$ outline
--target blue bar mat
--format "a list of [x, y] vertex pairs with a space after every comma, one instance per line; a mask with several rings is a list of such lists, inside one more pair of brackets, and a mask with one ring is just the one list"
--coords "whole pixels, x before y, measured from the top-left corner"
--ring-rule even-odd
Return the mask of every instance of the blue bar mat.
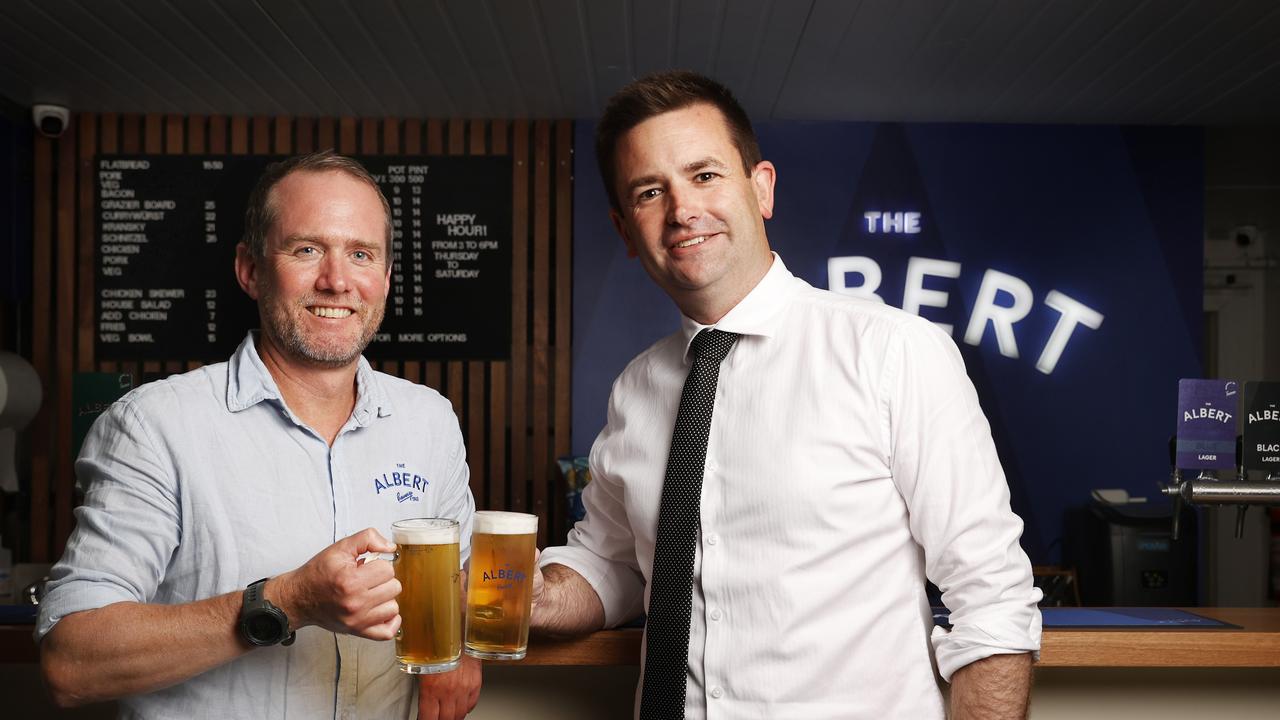
[[[1056, 607], [1042, 609], [1043, 627], [1059, 629], [1119, 629], [1130, 628], [1153, 629], [1205, 629], [1240, 628], [1238, 626], [1178, 609], [1146, 607], [1110, 607], [1106, 608], [1086, 607]], [[946, 608], [934, 607], [933, 614], [935, 624], [949, 628], [949, 612]]]

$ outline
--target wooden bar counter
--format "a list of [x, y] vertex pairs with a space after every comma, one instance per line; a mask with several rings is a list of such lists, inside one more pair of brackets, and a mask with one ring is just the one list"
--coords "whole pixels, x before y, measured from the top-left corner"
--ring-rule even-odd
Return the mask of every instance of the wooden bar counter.
[[[1275, 720], [1280, 710], [1280, 608], [1186, 608], [1192, 612], [1239, 626], [1214, 629], [1049, 629], [1044, 632], [1041, 659], [1036, 667], [1030, 714], [1031, 720], [1194, 720], [1225, 717], [1234, 720]], [[480, 701], [468, 720], [595, 720], [631, 717], [639, 671], [640, 630], [607, 630], [569, 641], [535, 637], [524, 662], [486, 663]], [[106, 703], [63, 714], [50, 708], [43, 696], [30, 625], [0, 626], [0, 692], [12, 699], [15, 717], [76, 718], [80, 720], [104, 720], [115, 717], [115, 703]]]
[[[1240, 628], [1168, 629], [1045, 629], [1039, 667], [1280, 667], [1280, 608], [1183, 608], [1188, 611], [1235, 625]], [[639, 665], [640, 630], [609, 630], [572, 640], [533, 639], [524, 665], [598, 666]]]
[[[1160, 629], [1050, 629], [1044, 630], [1039, 667], [1066, 668], [1070, 667], [1089, 668], [1122, 667], [1135, 668], [1178, 667], [1280, 667], [1280, 608], [1184, 608], [1191, 612], [1239, 626], [1235, 628], [1182, 630]], [[526, 660], [512, 665], [544, 666], [635, 666], [639, 664], [641, 631], [634, 629], [601, 631], [573, 640], [556, 640], [543, 637], [533, 637]], [[0, 663], [38, 662], [30, 625], [0, 626]]]

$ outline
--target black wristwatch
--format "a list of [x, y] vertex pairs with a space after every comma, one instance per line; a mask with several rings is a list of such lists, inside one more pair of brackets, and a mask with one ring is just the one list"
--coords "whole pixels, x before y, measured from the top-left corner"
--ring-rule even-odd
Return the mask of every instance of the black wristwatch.
[[255, 646], [269, 646], [277, 644], [290, 645], [295, 641], [295, 633], [290, 630], [287, 615], [263, 597], [263, 589], [269, 578], [264, 578], [248, 585], [243, 594], [243, 602], [239, 617], [239, 632], [246, 641]]

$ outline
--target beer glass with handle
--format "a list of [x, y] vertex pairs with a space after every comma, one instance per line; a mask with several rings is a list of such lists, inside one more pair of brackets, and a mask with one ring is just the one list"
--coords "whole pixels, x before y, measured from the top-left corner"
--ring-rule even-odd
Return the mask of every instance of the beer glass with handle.
[[417, 518], [397, 521], [392, 524], [393, 541], [398, 545], [394, 562], [395, 574], [402, 586], [398, 601], [402, 624], [395, 638], [396, 654], [402, 671], [412, 674], [431, 674], [451, 671], [459, 665], [461, 650], [459, 523], [455, 520], [442, 518]]
[[473, 657], [495, 660], [518, 660], [525, 657], [527, 649], [538, 517], [530, 514], [494, 511], [478, 511], [474, 516], [468, 584], [465, 651]]

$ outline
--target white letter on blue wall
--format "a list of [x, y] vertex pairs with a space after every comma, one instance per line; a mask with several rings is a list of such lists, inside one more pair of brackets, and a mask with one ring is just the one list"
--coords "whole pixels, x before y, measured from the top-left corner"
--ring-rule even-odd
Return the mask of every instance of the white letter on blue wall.
[[[988, 321], [994, 326], [999, 351], [1004, 357], [1019, 358], [1012, 326], [1027, 315], [1033, 303], [1033, 294], [1029, 286], [1019, 278], [989, 268], [985, 273], [964, 338], [965, 343], [975, 346], [979, 345]], [[1001, 289], [1014, 297], [1013, 307], [1002, 307], [995, 304], [995, 298]]]
[[[861, 256], [843, 256], [828, 258], [828, 287], [831, 291], [881, 302], [885, 301], [875, 292], [882, 282], [882, 271], [877, 262], [869, 257]], [[850, 286], [846, 285], [847, 273], [859, 273], [863, 278], [862, 285]]]
[[[957, 262], [921, 257], [911, 257], [908, 262], [902, 307], [905, 311], [919, 315], [921, 307], [945, 308], [948, 303], [948, 293], [944, 291], [934, 290], [924, 288], [924, 279], [927, 275], [955, 279], [961, 275], [961, 264]], [[953, 325], [946, 323], [934, 322], [938, 327], [948, 334], [953, 333]]]
[[1036, 364], [1036, 368], [1043, 373], [1050, 374], [1056, 366], [1073, 332], [1075, 325], [1082, 324], [1091, 329], [1098, 330], [1104, 319], [1103, 315], [1064, 294], [1052, 289], [1044, 301], [1046, 305], [1060, 312], [1061, 316], [1042, 352]]

